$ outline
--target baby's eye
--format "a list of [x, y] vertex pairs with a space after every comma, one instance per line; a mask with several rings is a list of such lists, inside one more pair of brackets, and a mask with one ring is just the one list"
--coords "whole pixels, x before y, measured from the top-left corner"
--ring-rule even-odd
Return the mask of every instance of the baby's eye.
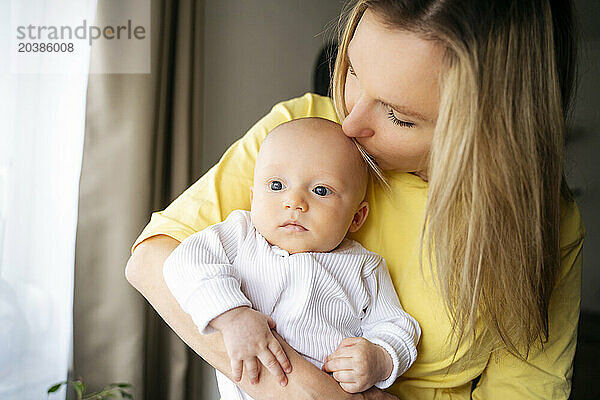
[[273, 191], [279, 191], [283, 189], [284, 187], [283, 183], [280, 181], [274, 180], [269, 183], [269, 189]]
[[329, 189], [323, 186], [318, 186], [313, 189], [313, 191], [314, 193], [320, 196], [325, 196], [333, 193], [332, 192], [330, 189]]

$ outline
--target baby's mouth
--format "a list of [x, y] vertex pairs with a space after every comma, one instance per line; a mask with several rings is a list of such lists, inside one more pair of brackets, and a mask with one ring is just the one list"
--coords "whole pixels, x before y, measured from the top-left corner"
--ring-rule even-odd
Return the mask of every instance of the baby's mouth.
[[300, 232], [307, 231], [307, 229], [302, 225], [296, 221], [292, 220], [288, 220], [283, 223], [280, 227], [281, 228], [296, 232]]

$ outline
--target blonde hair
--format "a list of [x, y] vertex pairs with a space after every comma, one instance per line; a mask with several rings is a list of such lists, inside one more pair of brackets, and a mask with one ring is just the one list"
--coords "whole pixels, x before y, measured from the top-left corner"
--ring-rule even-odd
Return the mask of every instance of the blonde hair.
[[348, 67], [347, 50], [359, 20], [368, 7], [389, 27], [414, 33], [443, 45], [445, 67], [440, 77], [440, 107], [432, 145], [428, 171], [430, 183], [421, 240], [432, 269], [434, 260], [436, 281], [445, 299], [452, 321], [452, 331], [460, 343], [467, 336], [475, 337], [476, 323], [480, 321], [496, 342], [518, 357], [527, 358], [531, 345], [538, 340], [543, 344], [548, 338], [548, 307], [560, 258], [559, 240], [560, 196], [571, 199], [563, 175], [563, 157], [565, 124], [574, 85], [575, 50], [571, 4], [558, 2], [512, 0], [456, 2], [448, 1], [360, 0], [353, 3], [346, 14], [347, 20], [341, 37], [333, 81], [334, 103], [341, 119], [346, 116], [344, 89]]

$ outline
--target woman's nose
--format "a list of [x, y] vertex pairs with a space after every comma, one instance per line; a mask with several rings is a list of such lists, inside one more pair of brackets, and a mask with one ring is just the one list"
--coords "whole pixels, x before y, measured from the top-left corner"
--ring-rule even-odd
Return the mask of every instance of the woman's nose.
[[349, 110], [349, 113], [344, 120], [342, 126], [343, 132], [349, 137], [353, 137], [357, 138], [373, 136], [375, 132], [371, 127], [369, 115], [366, 102], [362, 101], [360, 99], [355, 102]]

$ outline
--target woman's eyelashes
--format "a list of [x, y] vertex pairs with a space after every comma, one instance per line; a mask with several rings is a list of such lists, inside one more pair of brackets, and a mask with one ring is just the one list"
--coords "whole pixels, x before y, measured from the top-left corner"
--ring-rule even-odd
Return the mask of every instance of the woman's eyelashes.
[[404, 121], [397, 118], [396, 117], [394, 113], [392, 108], [388, 106], [389, 107], [388, 114], [388, 119], [390, 119], [391, 120], [393, 124], [404, 127], [410, 128], [414, 127], [415, 124], [410, 122]]
[[[392, 107], [382, 102], [380, 102], [383, 106], [387, 108], [387, 116], [390, 121], [395, 125], [403, 127], [412, 128], [415, 124], [411, 122], [405, 121], [398, 118], [395, 115]], [[356, 74], [351, 64], [349, 62], [348, 67], [348, 71], [352, 76], [356, 77]]]

